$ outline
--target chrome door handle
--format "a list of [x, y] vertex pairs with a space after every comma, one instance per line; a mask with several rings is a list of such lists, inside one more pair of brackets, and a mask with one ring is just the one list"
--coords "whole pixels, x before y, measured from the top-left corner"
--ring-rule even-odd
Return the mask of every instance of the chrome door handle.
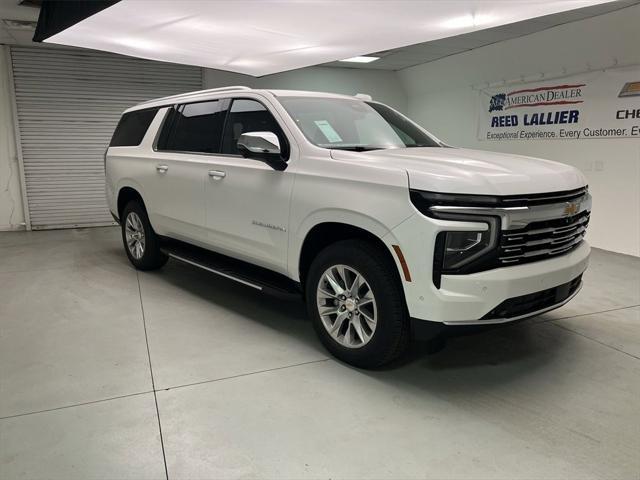
[[226, 177], [226, 173], [224, 171], [214, 170], [209, 170], [208, 173], [209, 177], [210, 177], [216, 180], [219, 180], [225, 177]]
[[160, 173], [164, 174], [165, 173], [168, 171], [168, 166], [166, 165], [157, 165], [156, 168], [157, 172]]

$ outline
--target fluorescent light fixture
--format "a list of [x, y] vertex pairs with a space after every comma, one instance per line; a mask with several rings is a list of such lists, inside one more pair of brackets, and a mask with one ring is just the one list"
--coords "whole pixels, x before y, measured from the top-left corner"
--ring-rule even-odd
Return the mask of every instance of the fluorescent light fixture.
[[153, 41], [142, 38], [126, 38], [117, 38], [113, 40], [115, 44], [116, 43], [123, 46], [128, 47], [134, 50], [149, 51], [158, 51], [162, 49], [162, 45]]
[[360, 0], [342, 0], [338, 3], [329, 1], [267, 0], [254, 1], [248, 0], [166, 0], [151, 2], [147, 0], [122, 0], [44, 39], [49, 43], [88, 48], [155, 60], [206, 67], [260, 76], [341, 60], [356, 63], [375, 60], [371, 57], [356, 57], [364, 52], [379, 52], [533, 18], [608, 2], [604, 0], [528, 0], [524, 1], [482, 0], [433, 1], [423, 0], [378, 0], [365, 4]]
[[458, 29], [463, 28], [476, 27], [488, 25], [497, 20], [497, 18], [493, 16], [487, 15], [464, 15], [466, 16], [455, 17], [444, 21], [441, 24], [442, 27], [448, 29]]
[[379, 59], [381, 57], [369, 56], [357, 56], [349, 58], [340, 60], [339, 59], [340, 62], [361, 63], [370, 63]]

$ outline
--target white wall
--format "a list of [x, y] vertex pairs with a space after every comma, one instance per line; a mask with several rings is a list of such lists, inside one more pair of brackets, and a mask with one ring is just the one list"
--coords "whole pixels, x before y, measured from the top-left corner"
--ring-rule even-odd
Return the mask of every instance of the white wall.
[[244, 85], [256, 88], [264, 88], [302, 90], [321, 91], [353, 95], [357, 93], [363, 93], [370, 94], [375, 99], [383, 102], [405, 113], [407, 106], [407, 97], [396, 73], [391, 71], [386, 71], [325, 67], [311, 67], [257, 78], [250, 76], [208, 69], [205, 72], [205, 88], [212, 88], [231, 85]]
[[24, 219], [22, 198], [18, 163], [16, 150], [10, 87], [10, 75], [8, 65], [8, 47], [0, 45], [0, 230], [12, 230], [24, 228]]
[[[632, 139], [522, 141], [479, 141], [476, 137], [477, 93], [470, 86], [544, 73], [560, 72], [563, 68], [575, 72], [612, 65], [617, 59], [618, 64], [640, 64], [640, 4], [616, 12], [560, 26], [541, 32], [488, 46], [397, 72], [408, 96], [408, 115], [420, 123], [443, 140], [454, 145], [487, 150], [495, 150], [542, 157], [573, 165], [581, 169], [587, 177], [595, 200], [588, 238], [595, 247], [640, 256], [640, 141]], [[594, 171], [595, 160], [602, 161], [602, 170]]]

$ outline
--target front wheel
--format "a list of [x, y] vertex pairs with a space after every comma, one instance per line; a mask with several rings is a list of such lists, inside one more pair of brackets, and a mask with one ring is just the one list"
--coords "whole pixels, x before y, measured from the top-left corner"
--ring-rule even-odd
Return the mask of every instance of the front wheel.
[[160, 250], [160, 245], [159, 238], [153, 230], [150, 223], [144, 206], [137, 200], [132, 200], [124, 208], [121, 220], [122, 233], [122, 237], [126, 253], [130, 261], [137, 269], [144, 270], [151, 270], [161, 268], [167, 261], [169, 257]]
[[336, 357], [346, 362], [362, 368], [375, 368], [390, 362], [404, 353], [409, 343], [409, 322], [404, 303], [401, 285], [393, 262], [382, 249], [371, 243], [359, 240], [348, 240], [338, 242], [324, 249], [313, 261], [306, 280], [306, 297], [307, 307], [315, 329], [326, 348]]

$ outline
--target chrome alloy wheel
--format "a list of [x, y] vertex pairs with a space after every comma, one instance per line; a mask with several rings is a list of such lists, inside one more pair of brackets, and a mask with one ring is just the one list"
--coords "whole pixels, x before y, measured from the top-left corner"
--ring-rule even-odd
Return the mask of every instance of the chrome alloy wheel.
[[367, 344], [375, 333], [377, 322], [377, 306], [371, 287], [362, 275], [351, 267], [344, 265], [334, 265], [326, 270], [321, 277], [317, 289], [317, 304], [320, 317], [325, 328], [332, 338], [341, 345], [350, 348], [358, 348]]
[[126, 218], [125, 227], [125, 234], [127, 246], [130, 253], [136, 260], [140, 260], [144, 254], [145, 248], [145, 234], [142, 222], [139, 216], [134, 212], [130, 212]]

